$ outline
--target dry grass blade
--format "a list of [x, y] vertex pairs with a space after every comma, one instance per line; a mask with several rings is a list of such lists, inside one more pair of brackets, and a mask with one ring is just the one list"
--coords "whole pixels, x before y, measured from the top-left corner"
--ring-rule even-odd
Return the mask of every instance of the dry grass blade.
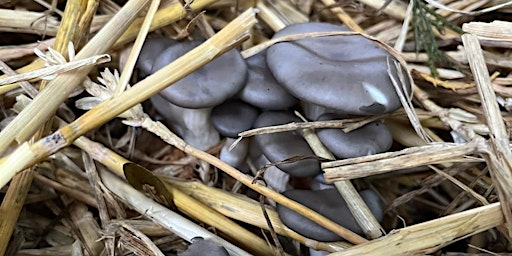
[[144, 39], [145, 39], [150, 28], [151, 22], [153, 19], [156, 11], [157, 11], [160, 4], [160, 0], [152, 0], [148, 11], [145, 18], [138, 36], [135, 41], [126, 63], [121, 74], [120, 81], [114, 93], [114, 96], [118, 95], [125, 90], [128, 85], [130, 77], [132, 76], [132, 72], [134, 68], [141, 49], [144, 43]]
[[490, 83], [489, 75], [479, 43], [476, 35], [470, 34], [464, 34], [462, 37], [463, 43], [465, 47], [472, 73], [473, 73], [480, 97], [490, 133], [488, 155], [486, 158], [494, 184], [496, 185], [505, 218], [509, 241], [512, 240], [512, 213], [510, 210], [512, 206], [512, 152], [509, 146], [509, 139], [491, 82]]
[[39, 34], [56, 35], [59, 26], [59, 22], [55, 18], [51, 17], [45, 17], [45, 14], [36, 12], [16, 10], [0, 9], [0, 31], [19, 32]]
[[[405, 149], [397, 152], [392, 152], [384, 153], [368, 156], [322, 163], [322, 167], [325, 172], [324, 176], [327, 182], [333, 182], [339, 180], [360, 178], [378, 174], [381, 174], [396, 170], [414, 167], [431, 164], [435, 164], [454, 161], [464, 161], [469, 159], [464, 159], [465, 155], [476, 153], [480, 146], [482, 148], [483, 140], [476, 140], [465, 144], [441, 143]], [[471, 161], [479, 161], [475, 159]]]
[[257, 5], [256, 6], [259, 10], [258, 15], [266, 24], [270, 26], [273, 31], [278, 31], [286, 26], [287, 24], [276, 15], [268, 5], [263, 1], [257, 1]]
[[3, 85], [15, 83], [22, 81], [26, 81], [31, 80], [36, 78], [43, 79], [50, 76], [57, 75], [84, 67], [90, 65], [96, 65], [108, 62], [111, 60], [109, 55], [104, 54], [102, 55], [94, 56], [87, 58], [69, 62], [63, 64], [57, 65], [53, 65], [49, 67], [44, 68], [21, 74], [10, 76], [6, 78], [0, 79], [0, 85]]
[[[301, 129], [307, 129], [330, 128], [342, 128], [346, 132], [358, 128], [376, 120], [383, 118], [385, 115], [381, 116], [376, 116], [360, 118], [337, 120], [306, 122], [300, 123], [294, 122], [286, 124], [257, 128], [242, 132], [238, 134], [241, 138], [244, 138], [263, 134], [276, 133], [290, 131]], [[351, 130], [347, 130], [348, 127]]]
[[101, 238], [100, 228], [93, 215], [88, 209], [87, 206], [81, 203], [75, 202], [70, 207], [70, 216], [74, 227], [76, 225], [75, 233], [79, 239], [84, 245], [87, 251], [91, 255], [100, 255], [104, 248], [104, 244], [96, 242]]
[[9, 189], [4, 198], [0, 207], [0, 216], [2, 216], [0, 219], [0, 255], [4, 255], [8, 245], [17, 220], [25, 202], [26, 195], [28, 194], [30, 187], [32, 183], [33, 175], [33, 170], [30, 168], [19, 173], [10, 185]]
[[465, 32], [477, 35], [480, 39], [484, 39], [498, 41], [505, 41], [512, 42], [512, 22], [503, 21], [499, 21], [494, 21], [490, 23], [478, 22], [473, 22], [464, 24], [464, 30]]
[[490, 205], [484, 206], [444, 217], [405, 228], [400, 229], [384, 237], [358, 246], [355, 246], [343, 251], [331, 254], [332, 256], [367, 255], [422, 255], [429, 254], [436, 251], [440, 248], [457, 240], [467, 237], [503, 224], [503, 217], [501, 213], [499, 203], [495, 203]]

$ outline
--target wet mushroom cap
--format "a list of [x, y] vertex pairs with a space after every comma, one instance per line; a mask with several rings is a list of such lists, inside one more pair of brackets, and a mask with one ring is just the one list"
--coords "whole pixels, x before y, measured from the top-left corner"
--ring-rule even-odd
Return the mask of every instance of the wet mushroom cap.
[[[274, 163], [296, 157], [310, 157], [315, 155], [307, 143], [297, 131], [290, 131], [288, 132], [284, 132], [256, 135], [254, 140], [268, 160]], [[294, 177], [310, 177], [320, 173], [320, 166], [318, 160], [310, 158], [305, 159], [295, 159], [290, 163], [278, 164], [277, 167]], [[278, 125], [293, 122], [300, 122], [300, 120], [289, 112], [279, 111], [268, 111], [263, 113], [255, 120], [254, 127], [257, 128]]]
[[[301, 100], [339, 111], [346, 114], [371, 115], [391, 112], [402, 106], [388, 74], [388, 60], [395, 59], [388, 52], [374, 42], [359, 35], [351, 35], [349, 36], [333, 36], [308, 38], [278, 43], [267, 49], [267, 65], [278, 82], [293, 95]], [[313, 32], [331, 32], [348, 31], [345, 27], [335, 25], [327, 23], [300, 23], [288, 26], [275, 34], [273, 38], [278, 38], [286, 35]], [[391, 62], [391, 72], [397, 81], [399, 81], [396, 70]], [[406, 86], [410, 92], [410, 82]]]
[[229, 100], [217, 106], [212, 110], [211, 115], [211, 120], [213, 125], [219, 133], [223, 136], [232, 138], [236, 138], [240, 132], [242, 132], [251, 129], [256, 118], [258, 117], [259, 113], [258, 109], [248, 104], [238, 100]]
[[201, 256], [205, 255], [218, 256], [229, 256], [229, 254], [225, 248], [209, 240], [206, 240], [200, 237], [197, 237], [192, 239], [192, 244], [190, 244], [186, 251], [179, 253], [178, 252], [178, 256]]
[[[342, 159], [349, 158], [371, 155], [384, 152], [390, 149], [393, 141], [391, 133], [385, 124], [379, 121], [375, 121], [367, 124], [355, 130], [346, 133], [341, 129], [317, 129], [317, 135], [324, 145], [337, 157]], [[319, 121], [334, 120], [339, 119], [336, 114], [323, 114], [318, 119]]]
[[163, 37], [158, 38], [150, 38], [145, 41], [138, 58], [137, 62], [137, 66], [139, 70], [139, 77], [144, 78], [151, 74], [152, 68], [155, 61], [160, 55], [164, 50], [176, 42], [169, 38]]
[[[238, 50], [234, 49], [227, 52], [170, 86], [160, 92], [161, 95], [170, 102], [181, 107], [188, 108], [206, 108], [216, 106], [237, 93], [244, 86], [247, 75], [247, 65]], [[154, 73], [202, 43], [199, 41], [189, 41], [178, 43], [171, 46], [166, 49], [155, 62], [152, 69], [153, 74]]]
[[268, 110], [285, 110], [295, 105], [299, 101], [285, 90], [276, 80], [268, 68], [266, 61], [266, 52], [263, 51], [247, 59], [246, 60], [248, 67], [248, 75], [245, 87], [241, 91], [239, 94], [240, 99], [254, 106]]
[[[362, 234], [363, 232], [352, 215], [346, 203], [336, 189], [327, 189], [314, 191], [306, 190], [289, 190], [284, 192], [283, 195], [308, 207], [342, 226], [347, 228], [356, 233]], [[302, 235], [309, 238], [324, 242], [329, 242], [340, 241], [342, 238], [292, 210], [289, 209], [282, 205], [278, 204], [277, 210], [280, 220], [289, 228]], [[378, 221], [381, 221], [383, 216], [383, 210], [380, 204], [380, 200], [377, 194], [370, 190], [366, 190], [359, 193], [368, 206], [370, 210]]]

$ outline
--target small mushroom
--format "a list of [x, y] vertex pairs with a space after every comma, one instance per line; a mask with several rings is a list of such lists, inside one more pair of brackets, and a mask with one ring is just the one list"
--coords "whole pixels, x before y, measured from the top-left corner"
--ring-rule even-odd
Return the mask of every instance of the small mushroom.
[[155, 61], [161, 54], [162, 52], [170, 46], [177, 42], [169, 38], [163, 37], [157, 38], [150, 38], [145, 41], [138, 58], [137, 65], [139, 72], [139, 77], [144, 78], [151, 74], [152, 68]]
[[[370, 155], [384, 152], [390, 149], [393, 141], [391, 133], [385, 124], [379, 121], [374, 121], [363, 126], [355, 130], [346, 133], [341, 129], [318, 129], [317, 134], [319, 138], [326, 147], [337, 157], [343, 159]], [[334, 120], [339, 117], [335, 114], [324, 114], [319, 117], [318, 121]]]
[[[219, 142], [219, 136], [217, 131], [211, 127], [209, 116], [212, 108], [233, 96], [242, 88], [245, 82], [247, 74], [247, 67], [245, 62], [238, 51], [234, 49], [227, 52], [170, 86], [161, 91], [159, 95], [170, 103], [183, 109], [182, 113], [173, 112], [173, 125], [177, 126], [184, 125], [183, 127], [176, 127], [176, 129], [185, 131], [184, 140], [194, 146], [204, 151]], [[200, 44], [202, 42], [196, 41], [182, 42], [172, 45], [162, 52], [153, 65], [152, 72], [157, 71]], [[159, 107], [155, 106], [158, 111], [162, 113]], [[179, 110], [173, 106], [173, 110]], [[206, 143], [196, 143], [197, 142], [208, 142]]]
[[254, 106], [267, 110], [285, 110], [297, 104], [298, 100], [289, 93], [277, 82], [268, 68], [266, 62], [266, 52], [263, 51], [247, 59], [246, 60], [248, 67], [248, 77], [245, 86], [239, 94], [240, 99]]
[[[358, 234], [362, 234], [363, 232], [354, 218], [344, 200], [336, 189], [326, 189], [324, 190], [311, 191], [307, 190], [289, 190], [284, 192], [283, 195], [308, 207], [329, 219], [343, 226]], [[309, 238], [324, 242], [335, 242], [343, 239], [331, 231], [324, 228], [294, 211], [289, 209], [282, 205], [277, 204], [277, 211], [280, 219], [287, 227], [304, 236]], [[370, 190], [363, 190], [360, 194], [372, 213], [379, 222], [383, 217], [383, 210], [378, 195], [374, 192]]]
[[[360, 35], [351, 35], [349, 36], [334, 36], [307, 38], [292, 41], [280, 42], [268, 48], [267, 53], [267, 64], [277, 81], [293, 95], [301, 100], [339, 111], [346, 114], [371, 115], [391, 112], [402, 106], [388, 73], [388, 61], [395, 59], [392, 55], [372, 41]], [[275, 34], [273, 38], [278, 38], [286, 35], [313, 32], [333, 32], [348, 31], [345, 27], [327, 23], [301, 23], [288, 26]], [[390, 67], [392, 76], [399, 82], [398, 72], [391, 62]], [[410, 84], [407, 80], [407, 91], [410, 92]], [[406, 73], [405, 69], [401, 68], [400, 72]]]
[[[297, 131], [284, 132], [256, 135], [254, 140], [265, 156], [272, 162], [277, 162], [290, 159], [291, 163], [278, 164], [277, 167], [292, 176], [297, 177], [310, 177], [320, 173], [320, 166], [317, 159], [310, 158], [300, 159], [302, 157], [310, 157], [315, 155], [307, 143]], [[279, 111], [269, 111], [261, 113], [254, 123], [255, 128], [277, 125], [293, 122], [300, 122], [300, 120], [289, 112]], [[296, 159], [291, 159], [296, 157]]]
[[225, 248], [209, 240], [206, 240], [201, 237], [194, 237], [196, 238], [192, 238], [192, 242], [187, 249], [187, 250], [177, 254], [179, 255], [177, 256], [201, 256], [205, 255], [218, 256], [229, 256], [229, 254]]
[[229, 100], [214, 108], [213, 109], [211, 115], [211, 120], [214, 127], [221, 135], [226, 137], [226, 143], [221, 150], [219, 158], [232, 166], [239, 169], [244, 166], [245, 160], [247, 155], [249, 144], [249, 139], [242, 140], [229, 152], [229, 148], [236, 140], [239, 133], [251, 129], [253, 124], [259, 113], [258, 109], [248, 104], [238, 100]]

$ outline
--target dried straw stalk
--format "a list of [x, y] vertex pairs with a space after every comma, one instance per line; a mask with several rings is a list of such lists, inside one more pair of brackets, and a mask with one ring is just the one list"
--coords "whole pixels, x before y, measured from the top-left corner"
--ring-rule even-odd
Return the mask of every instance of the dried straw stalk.
[[439, 143], [405, 149], [400, 151], [382, 153], [374, 155], [334, 161], [322, 163], [322, 167], [325, 171], [324, 176], [327, 182], [332, 182], [340, 180], [360, 178], [389, 172], [402, 169], [432, 164], [436, 164], [455, 161], [479, 161], [475, 159], [464, 159], [465, 155], [476, 153], [478, 148], [484, 143], [482, 140], [476, 140], [465, 144], [443, 143]]
[[3, 85], [15, 83], [22, 81], [26, 81], [34, 79], [43, 79], [46, 77], [57, 74], [62, 74], [66, 72], [72, 71], [83, 67], [96, 65], [108, 62], [111, 60], [109, 55], [105, 54], [101, 54], [103, 55], [98, 55], [65, 63], [59, 65], [55, 65], [16, 75], [9, 76], [0, 80], [0, 85]]
[[500, 208], [500, 202], [491, 204], [419, 224], [397, 230], [384, 237], [359, 245], [349, 248], [343, 251], [334, 253], [329, 255], [335, 256], [384, 255], [423, 255], [433, 253], [445, 246], [456, 241], [476, 234], [503, 224], [504, 220]]
[[509, 138], [507, 132], [489, 76], [488, 72], [477, 36], [473, 34], [465, 34], [461, 37], [466, 50], [471, 70], [475, 80], [481, 100], [482, 106], [490, 133], [488, 143], [488, 151], [484, 153], [491, 175], [493, 182], [497, 189], [506, 223], [509, 241], [512, 237], [512, 213], [511, 209], [512, 205], [512, 152], [509, 146]]
[[259, 11], [257, 15], [262, 20], [274, 31], [277, 31], [283, 28], [288, 25], [281, 19], [278, 16], [264, 1], [257, 1], [256, 7], [257, 7]]
[[59, 23], [55, 18], [50, 16], [46, 16], [46, 14], [37, 12], [16, 10], [0, 9], [0, 31], [11, 32], [27, 33], [40, 34], [44, 34], [52, 36], [56, 35]]

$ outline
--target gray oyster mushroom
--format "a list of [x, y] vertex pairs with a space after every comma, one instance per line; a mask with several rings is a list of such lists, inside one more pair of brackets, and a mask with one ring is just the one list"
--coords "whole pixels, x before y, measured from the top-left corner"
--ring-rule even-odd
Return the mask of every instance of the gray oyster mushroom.
[[248, 77], [244, 88], [240, 91], [239, 96], [241, 100], [259, 108], [267, 110], [285, 110], [297, 104], [298, 100], [285, 90], [276, 80], [268, 68], [266, 61], [266, 52], [263, 51], [247, 59], [246, 60], [248, 67]]
[[[187, 76], [161, 91], [159, 94], [172, 103], [181, 107], [194, 109], [209, 108], [218, 105], [233, 96], [241, 90], [245, 83], [247, 75], [247, 66], [244, 60], [238, 51], [234, 49], [225, 53]], [[202, 43], [199, 41], [189, 41], [175, 44], [169, 47], [163, 52], [155, 62], [152, 69], [152, 74], [175, 60]]]
[[[283, 195], [308, 207], [342, 226], [347, 228], [356, 233], [363, 234], [363, 232], [352, 215], [344, 200], [336, 189], [327, 189], [314, 191], [306, 190], [289, 190], [284, 192]], [[312, 221], [280, 204], [277, 204], [277, 210], [280, 220], [288, 227], [298, 233], [306, 237], [320, 241], [329, 242], [339, 241], [343, 239], [331, 231], [324, 228]], [[383, 217], [383, 210], [378, 195], [374, 192], [370, 190], [364, 190], [359, 193], [372, 213], [379, 222]]]
[[[296, 157], [310, 157], [315, 155], [307, 143], [297, 131], [287, 131], [289, 132], [271, 133], [269, 134], [255, 135], [254, 140], [265, 156], [270, 161], [274, 163]], [[320, 165], [318, 159], [308, 158], [303, 159], [295, 159], [297, 160], [290, 163], [277, 164], [277, 167], [293, 177], [312, 177], [320, 172]], [[255, 128], [284, 124], [292, 122], [300, 122], [300, 120], [289, 112], [279, 111], [269, 111], [267, 112], [263, 112], [256, 120], [254, 124]]]
[[[349, 158], [371, 155], [384, 152], [390, 149], [393, 141], [391, 133], [385, 124], [379, 121], [374, 121], [363, 126], [355, 130], [346, 133], [341, 129], [317, 129], [317, 134], [322, 143], [337, 157], [342, 159]], [[318, 121], [334, 120], [340, 118], [335, 114], [324, 114], [319, 117]]]
[[[267, 49], [267, 65], [278, 82], [293, 95], [303, 101], [309, 102], [347, 114], [370, 115], [388, 113], [402, 106], [388, 73], [388, 61], [394, 59], [392, 55], [372, 41], [359, 35], [333, 36], [309, 38], [277, 43]], [[346, 27], [325, 23], [301, 23], [288, 26], [275, 34], [273, 38], [278, 38], [286, 35], [313, 32], [329, 32], [348, 31]], [[395, 66], [390, 64], [391, 72], [397, 81], [400, 81]], [[407, 81], [407, 89], [410, 93], [411, 83]], [[407, 79], [406, 71], [403, 67], [401, 71]]]
[[[245, 62], [238, 51], [232, 50], [225, 53], [187, 76], [161, 91], [157, 100], [165, 99], [169, 104], [173, 105], [172, 123], [178, 131], [184, 131], [180, 134], [186, 142], [202, 150], [206, 150], [219, 142], [220, 138], [217, 131], [213, 128], [210, 122], [210, 113], [212, 108], [233, 96], [242, 88], [245, 83], [247, 72], [247, 67]], [[191, 41], [177, 43], [169, 47], [156, 59], [151, 72], [153, 73], [157, 71], [183, 55], [200, 44], [200, 41]], [[164, 107], [154, 106], [162, 115], [167, 116], [163, 111], [166, 111]], [[179, 112], [180, 107], [183, 112]]]

